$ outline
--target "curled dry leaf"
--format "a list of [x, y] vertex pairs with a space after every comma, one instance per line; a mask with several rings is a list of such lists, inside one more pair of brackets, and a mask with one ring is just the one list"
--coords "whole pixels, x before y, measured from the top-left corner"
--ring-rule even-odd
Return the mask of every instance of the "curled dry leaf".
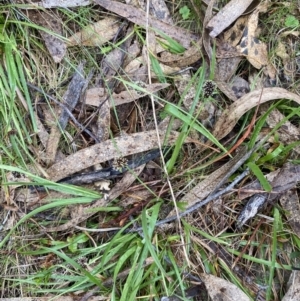
[[[148, 131], [125, 136], [126, 137], [118, 137], [113, 140], [108, 140], [103, 142], [81, 150], [69, 156], [63, 160], [53, 165], [46, 171], [52, 181], [57, 181], [91, 166], [122, 156], [126, 156], [156, 148], [157, 148], [157, 136], [156, 131]], [[165, 138], [165, 132], [160, 132], [161, 142], [170, 145], [174, 144], [178, 136], [178, 132], [172, 132]], [[188, 138], [186, 142], [190, 141]]]
[[[261, 104], [272, 100], [281, 99], [289, 99], [294, 101], [300, 104], [300, 96], [290, 92], [282, 88], [264, 88], [262, 95], [261, 94], [261, 90], [256, 90], [249, 93], [245, 95], [230, 106], [224, 111], [216, 123], [215, 127], [213, 131], [213, 135], [219, 140], [227, 135], [233, 128], [242, 115], [260, 103]], [[260, 100], [260, 95], [262, 96]]]
[[119, 24], [116, 18], [110, 17], [106, 17], [106, 18], [88, 26], [84, 28], [79, 32], [70, 37], [68, 41], [68, 47], [73, 46], [79, 45], [88, 46], [100, 46], [114, 38], [119, 29]]
[[146, 22], [145, 20], [149, 19], [148, 20], [149, 27], [153, 28], [158, 35], [160, 31], [182, 44], [185, 48], [189, 48], [192, 42], [199, 39], [199, 37], [179, 27], [171, 25], [156, 19], [156, 18], [151, 16], [147, 17], [146, 12], [136, 8], [133, 6], [124, 4], [116, 1], [106, 0], [95, 0], [95, 4], [96, 3], [100, 5], [106, 9], [115, 13], [123, 17], [136, 24], [141, 26], [145, 26]]
[[207, 29], [211, 30], [210, 34], [209, 35], [213, 38], [214, 38], [218, 35], [231, 24], [240, 16], [244, 13], [253, 0], [242, 0], [244, 1], [236, 0], [231, 0], [219, 13], [210, 20], [206, 27]]
[[205, 284], [205, 286], [211, 298], [211, 300], [226, 301], [250, 301], [250, 298], [242, 291], [235, 285], [221, 278], [208, 274], [203, 274], [202, 273], [201, 278]]

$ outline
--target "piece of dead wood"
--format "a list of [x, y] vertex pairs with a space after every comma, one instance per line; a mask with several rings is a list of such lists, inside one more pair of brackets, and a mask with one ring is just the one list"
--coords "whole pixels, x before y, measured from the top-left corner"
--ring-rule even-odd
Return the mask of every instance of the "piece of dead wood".
[[119, 22], [117, 18], [111, 17], [106, 17], [106, 18], [90, 25], [84, 28], [79, 32], [76, 33], [69, 38], [67, 46], [70, 47], [78, 45], [89, 46], [100, 46], [106, 43], [115, 37], [119, 29]]
[[108, 199], [104, 197], [100, 199], [95, 201], [92, 205], [88, 206], [83, 209], [83, 213], [74, 218], [61, 226], [45, 229], [46, 232], [50, 232], [65, 231], [88, 219], [88, 218], [92, 216], [96, 213], [95, 210], [100, 207], [105, 207], [108, 203], [108, 202], [113, 200], [119, 197], [123, 192], [127, 190], [130, 186], [137, 178], [144, 168], [146, 164], [144, 164], [129, 172], [125, 173], [124, 177], [119, 181], [118, 181], [109, 194]]
[[[155, 84], [145, 84], [141, 87], [141, 91], [133, 90], [131, 89], [123, 91], [119, 93], [113, 93], [109, 100], [110, 108], [127, 103], [131, 102], [138, 99], [150, 94], [153, 94], [169, 86], [169, 84], [165, 83], [157, 83]], [[87, 90], [86, 97], [86, 104], [98, 107], [107, 97], [103, 88], [92, 88]]]
[[35, 23], [47, 29], [51, 32], [51, 31], [57, 35], [55, 36], [48, 32], [41, 30], [39, 32], [42, 37], [49, 52], [55, 63], [60, 63], [63, 58], [66, 52], [66, 45], [62, 38], [57, 37], [57, 36], [62, 36], [62, 26], [63, 22], [57, 14], [53, 14], [53, 10], [52, 12], [43, 11], [39, 10], [28, 10], [27, 13], [30, 20]]
[[[233, 128], [240, 118], [242, 116], [248, 111], [259, 104], [263, 104], [264, 103], [272, 100], [283, 99], [289, 99], [294, 101], [300, 104], [300, 96], [290, 92], [282, 88], [277, 88], [264, 88], [262, 95], [260, 89], [251, 92], [245, 95], [241, 98], [228, 107], [222, 114], [216, 123], [213, 131], [213, 135], [219, 140], [227, 135]], [[260, 100], [260, 95], [262, 96]]]
[[[125, 136], [126, 137], [118, 137], [112, 140], [108, 140], [103, 142], [81, 150], [69, 156], [65, 159], [53, 165], [46, 171], [52, 181], [57, 181], [91, 166], [122, 156], [126, 156], [150, 150], [150, 149], [157, 148], [157, 138], [156, 131], [148, 131]], [[160, 132], [161, 143], [164, 143], [164, 139], [166, 139], [165, 143], [171, 145], [175, 143], [179, 134], [176, 132], [172, 132], [165, 138], [165, 132]], [[191, 141], [188, 138], [186, 142]]]
[[210, 274], [201, 274], [200, 276], [203, 281], [208, 292], [212, 300], [218, 300], [223, 301], [227, 300], [234, 301], [250, 301], [250, 298], [240, 289], [235, 285], [221, 278], [214, 276]]
[[58, 144], [63, 130], [65, 129], [69, 119], [69, 111], [72, 111], [75, 107], [77, 103], [80, 98], [81, 94], [83, 88], [86, 83], [86, 81], [83, 75], [83, 70], [84, 64], [80, 63], [76, 70], [74, 75], [68, 87], [68, 88], [63, 97], [63, 101], [65, 105], [68, 109], [62, 108], [61, 113], [59, 119], [59, 125], [54, 125], [51, 130], [47, 143], [46, 154], [47, 163], [51, 164], [55, 161], [55, 157], [57, 152]]
[[[148, 22], [149, 26], [153, 28], [156, 34], [160, 35], [159, 34], [160, 31], [182, 44], [185, 48], [189, 48], [192, 42], [199, 40], [198, 36], [187, 31], [179, 27], [170, 25], [155, 18], [149, 15]], [[131, 5], [127, 5], [119, 2], [108, 0], [93, 0], [98, 4], [106, 9], [115, 13], [127, 19], [135, 24], [142, 26], [146, 25], [147, 16], [145, 11], [138, 9]]]
[[207, 29], [211, 30], [210, 35], [213, 39], [214, 38], [218, 35], [231, 24], [240, 16], [244, 13], [253, 0], [246, 0], [242, 1], [238, 0], [232, 0], [226, 5], [225, 5], [217, 15], [212, 18], [206, 26]]

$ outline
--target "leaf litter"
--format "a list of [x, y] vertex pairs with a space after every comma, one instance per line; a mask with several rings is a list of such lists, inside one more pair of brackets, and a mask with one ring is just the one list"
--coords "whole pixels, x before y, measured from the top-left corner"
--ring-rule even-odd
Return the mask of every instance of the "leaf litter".
[[[46, 175], [53, 181], [59, 181], [67, 177], [89, 174], [94, 165], [113, 166], [112, 159], [126, 164], [126, 157], [133, 161], [136, 156], [158, 148], [156, 132], [152, 122], [146, 122], [150, 116], [140, 116], [143, 110], [149, 110], [148, 96], [155, 95], [157, 102], [157, 111], [161, 112], [164, 104], [161, 97], [173, 102], [177, 100], [171, 95], [182, 95], [193, 74], [197, 64], [203, 65], [206, 54], [211, 69], [215, 60], [215, 79], [221, 96], [210, 95], [212, 101], [204, 110], [204, 115], [198, 114], [198, 121], [208, 127], [216, 138], [225, 142], [237, 133], [236, 126], [252, 108], [261, 107], [258, 114], [263, 114], [269, 108], [263, 105], [270, 101], [284, 99], [293, 101], [298, 106], [300, 98], [288, 85], [269, 87], [280, 75], [270, 58], [269, 46], [258, 37], [259, 19], [270, 10], [270, 2], [257, 5], [257, 1], [230, 1], [215, 15], [216, 1], [210, 1], [205, 12], [204, 30], [201, 35], [175, 25], [167, 5], [162, 1], [153, 1], [148, 17], [145, 5], [140, 0], [140, 6], [105, 0], [94, 0], [97, 4], [114, 14], [92, 22], [66, 39], [57, 37], [63, 35], [62, 20], [56, 14], [57, 26], [53, 27], [52, 11], [30, 11], [32, 21], [56, 33], [40, 32], [51, 57], [57, 63], [62, 63], [67, 51], [71, 53], [78, 47], [109, 47], [118, 40], [119, 45], [106, 54], [104, 48], [101, 54], [100, 73], [97, 69], [95, 79], [87, 81], [83, 76], [72, 86], [73, 79], [79, 74], [83, 74], [83, 65], [79, 66], [75, 75], [67, 88], [58, 89], [65, 99], [69, 98], [59, 110], [52, 104], [54, 113], [60, 111], [55, 124], [50, 131], [43, 117], [46, 112], [38, 101], [36, 116], [39, 126], [38, 136], [46, 155], [39, 163], [44, 164]], [[260, 202], [249, 203], [237, 218], [237, 226], [246, 228], [246, 223], [271, 202], [279, 199], [291, 228], [299, 236], [298, 222], [299, 218], [298, 198], [289, 194], [299, 181], [297, 165], [283, 165], [274, 172], [264, 174], [273, 187], [271, 194], [264, 192], [258, 181], [239, 187], [238, 200], [252, 196], [252, 201], [264, 200]], [[223, 187], [233, 177], [252, 153], [241, 146], [230, 160], [215, 161], [212, 169], [201, 182], [196, 178], [191, 188], [179, 194], [179, 201], [191, 207]], [[81, 223], [93, 216], [99, 207], [103, 207], [126, 192], [138, 178], [149, 179], [144, 173], [145, 163], [134, 170], [123, 175], [115, 182], [109, 193], [85, 207], [81, 206], [70, 220], [57, 227], [45, 229], [50, 232], [60, 232], [76, 228]], [[225, 280], [204, 273], [202, 279], [212, 298], [250, 300], [241, 290]], [[299, 131], [293, 122], [285, 121], [283, 126], [278, 129], [278, 136], [269, 139], [262, 147], [271, 148], [278, 140], [285, 145], [296, 142], [299, 138]], [[289, 82], [289, 77], [297, 78], [297, 67], [291, 72], [286, 71], [293, 61], [284, 44], [294, 34], [286, 33], [281, 39], [275, 54], [282, 60], [285, 67], [284, 75]], [[80, 150], [75, 150], [73, 154], [60, 148], [61, 132], [78, 119], [75, 139]], [[151, 69], [150, 73], [154, 83], [148, 84], [147, 69], [147, 47], [163, 74], [174, 76], [174, 82], [158, 82], [163, 78]], [[49, 1], [37, 2], [29, 5], [47, 8], [88, 6], [92, 1]], [[168, 132], [166, 124], [172, 118], [168, 117], [161, 121], [160, 139], [163, 146], [172, 146], [178, 142], [179, 132]], [[196, 153], [195, 161], [201, 161], [210, 142], [193, 150], [194, 137], [185, 139], [182, 148], [191, 158]], [[143, 46], [134, 36], [136, 28], [130, 25], [145, 27], [148, 22], [150, 28], [148, 44]], [[266, 119], [266, 124], [272, 129], [286, 117], [275, 108]], [[182, 99], [183, 110], [190, 110], [196, 89], [193, 85]], [[166, 36], [183, 45], [179, 54], [164, 48], [169, 42]], [[224, 98], [228, 103], [225, 110], [217, 108], [213, 100], [225, 103]], [[249, 63], [243, 74], [239, 74], [241, 64], [245, 64], [244, 56]], [[10, 195], [13, 200], [18, 187], [11, 185]], [[253, 75], [263, 83], [261, 87], [250, 79]], [[176, 120], [172, 126], [178, 130], [183, 123]], [[175, 216], [175, 210], [170, 208], [166, 216]], [[88, 86], [86, 93], [81, 94], [84, 86]], [[56, 153], [61, 153], [60, 160], [56, 160]], [[193, 65], [181, 73], [180, 69]], [[8, 174], [7, 178], [19, 182]], [[249, 92], [251, 85], [257, 88]], [[205, 216], [204, 221], [209, 224], [209, 219]], [[120, 41], [126, 34], [128, 39]], [[173, 68], [168, 72], [166, 66]], [[225, 196], [223, 202], [230, 200]], [[88, 135], [88, 129], [94, 134]], [[298, 152], [296, 145], [293, 152]], [[179, 181], [179, 186], [186, 186]]]

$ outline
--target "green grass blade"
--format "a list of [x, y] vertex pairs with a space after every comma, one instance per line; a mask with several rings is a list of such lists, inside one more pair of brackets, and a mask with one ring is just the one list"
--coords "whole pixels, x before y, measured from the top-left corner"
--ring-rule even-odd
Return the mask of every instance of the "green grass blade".
[[269, 183], [260, 169], [259, 166], [252, 162], [248, 162], [247, 165], [251, 170], [252, 171], [259, 181], [261, 185], [266, 192], [271, 192], [272, 188], [271, 184]]

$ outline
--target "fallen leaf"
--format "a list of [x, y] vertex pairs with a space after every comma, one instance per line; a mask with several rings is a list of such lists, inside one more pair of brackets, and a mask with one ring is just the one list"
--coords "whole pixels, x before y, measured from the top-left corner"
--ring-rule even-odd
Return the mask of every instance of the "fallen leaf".
[[257, 8], [251, 15], [248, 20], [248, 22], [243, 34], [243, 36], [240, 45], [236, 47], [238, 51], [247, 57], [248, 61], [257, 69], [265, 68], [264, 72], [270, 76], [270, 78], [274, 79], [276, 75], [276, 70], [273, 66], [269, 61], [268, 56], [267, 45], [256, 38], [255, 34], [258, 24], [258, 17], [260, 12], [265, 11], [266, 7], [263, 5]]
[[246, 0], [242, 1], [238, 0], [232, 0], [226, 5], [225, 5], [217, 15], [212, 18], [206, 26], [207, 29], [211, 30], [210, 34], [210, 37], [214, 38], [218, 35], [231, 24], [240, 16], [244, 13], [253, 0]]
[[108, 100], [106, 101], [104, 101], [99, 111], [97, 119], [97, 129], [96, 136], [99, 140], [99, 142], [105, 141], [105, 140], [109, 139], [110, 121], [111, 116], [110, 113], [110, 108]]
[[205, 284], [205, 286], [212, 300], [225, 301], [250, 301], [250, 298], [240, 289], [235, 285], [221, 278], [214, 276], [210, 274], [201, 274], [201, 278]]
[[59, 126], [56, 124], [53, 125], [47, 142], [46, 153], [46, 160], [49, 165], [53, 163], [56, 155], [59, 142], [62, 132], [65, 128], [68, 122], [69, 118], [69, 112], [74, 109], [81, 95], [82, 90], [86, 82], [85, 78], [83, 76], [83, 64], [81, 63], [77, 68], [73, 77], [68, 87], [68, 88], [63, 97], [64, 103], [68, 109], [64, 108], [61, 111], [59, 119]]
[[113, 12], [123, 17], [136, 24], [141, 26], [145, 26], [146, 22], [145, 21], [147, 18], [149, 26], [153, 28], [156, 34], [159, 34], [159, 30], [160, 31], [182, 44], [185, 48], [189, 48], [193, 41], [199, 40], [198, 36], [187, 31], [179, 27], [168, 24], [157, 19], [151, 16], [147, 17], [145, 12], [130, 5], [127, 5], [119, 2], [108, 0], [95, 0], [95, 2], [108, 10]]
[[33, 4], [36, 5], [41, 6], [45, 8], [61, 7], [64, 8], [72, 7], [85, 6], [89, 5], [92, 2], [89, 0], [49, 0], [42, 0], [41, 2], [35, 3]]
[[68, 47], [79, 45], [88, 46], [100, 46], [106, 43], [115, 37], [119, 29], [119, 22], [116, 18], [110, 17], [106, 17], [105, 19], [101, 20], [82, 29], [80, 32], [76, 33], [68, 39]]
[[[131, 90], [131, 89], [123, 91], [119, 93], [113, 93], [110, 98], [109, 101], [110, 108], [127, 103], [131, 102], [138, 99], [150, 94], [153, 94], [169, 86], [169, 84], [165, 83], [159, 83], [155, 84], [148, 85], [146, 83], [144, 88], [143, 86], [143, 91]], [[94, 106], [98, 107], [108, 96], [104, 93], [104, 88], [92, 88], [87, 90], [86, 99], [85, 103]]]
[[241, 98], [228, 107], [221, 115], [216, 123], [213, 131], [213, 135], [219, 140], [226, 136], [233, 128], [239, 119], [248, 111], [259, 104], [262, 104], [269, 101], [279, 99], [289, 99], [294, 101], [300, 104], [300, 96], [290, 92], [282, 88], [272, 88], [264, 88], [262, 95], [261, 94], [261, 89], [253, 91], [245, 95]]
[[[44, 27], [62, 37], [62, 26], [63, 22], [58, 16], [45, 11], [37, 10], [28, 10], [27, 13], [31, 21], [43, 27]], [[55, 63], [60, 63], [63, 58], [66, 52], [66, 45], [64, 41], [60, 38], [42, 30], [39, 30], [40, 33], [50, 54], [53, 59]]]
[[[77, 152], [54, 164], [46, 171], [50, 177], [50, 180], [57, 181], [91, 166], [122, 156], [124, 157], [130, 155], [146, 151], [150, 149], [157, 148], [157, 136], [156, 131], [149, 131], [147, 132], [135, 133], [135, 134], [118, 137], [112, 140], [107, 140], [101, 143], [88, 147]], [[173, 145], [178, 137], [178, 132], [172, 132], [168, 135], [166, 143], [169, 145]], [[165, 137], [165, 132], [160, 132], [161, 140], [163, 144]], [[185, 142], [189, 142], [188, 138]]]

